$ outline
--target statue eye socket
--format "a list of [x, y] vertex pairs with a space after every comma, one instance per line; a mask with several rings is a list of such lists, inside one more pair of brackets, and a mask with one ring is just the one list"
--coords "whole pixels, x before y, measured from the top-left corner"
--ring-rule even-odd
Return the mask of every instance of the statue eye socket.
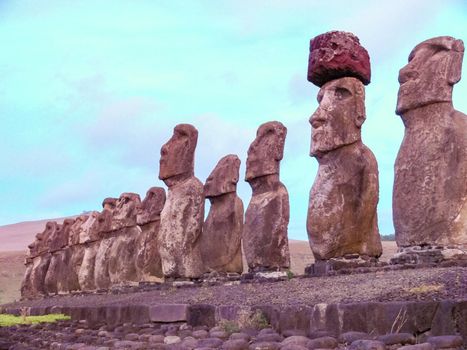
[[349, 90], [342, 88], [336, 88], [335, 91], [335, 96], [338, 100], [342, 100], [347, 98], [351, 96], [351, 94]]

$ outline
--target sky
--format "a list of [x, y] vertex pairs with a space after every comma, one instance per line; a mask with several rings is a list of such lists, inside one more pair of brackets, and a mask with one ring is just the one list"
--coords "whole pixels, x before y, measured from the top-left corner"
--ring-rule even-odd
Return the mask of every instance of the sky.
[[[318, 169], [317, 160], [309, 156], [311, 128], [307, 120], [317, 107], [317, 87], [307, 81], [309, 39], [331, 30], [349, 31], [357, 35], [371, 57], [372, 81], [366, 88], [367, 119], [362, 128], [362, 140], [375, 154], [379, 165], [380, 195], [378, 215], [381, 234], [393, 234], [392, 205], [393, 166], [404, 132], [403, 124], [395, 113], [398, 85], [398, 72], [407, 62], [408, 55], [416, 44], [431, 37], [449, 35], [467, 42], [467, 2], [462, 0], [322, 1], [250, 1], [234, 1], [72, 0], [1, 0], [0, 5], [0, 165], [0, 225], [23, 221], [67, 216], [100, 209], [103, 198], [117, 197], [123, 192], [137, 192], [144, 198], [146, 190], [153, 186], [166, 186], [158, 179], [160, 147], [171, 137], [175, 124], [192, 123], [199, 131], [194, 173], [203, 183], [220, 158], [227, 154], [237, 154], [242, 162], [238, 191], [246, 208], [251, 196], [250, 186], [244, 181], [246, 154], [260, 124], [274, 120], [282, 122], [288, 129], [280, 177], [290, 193], [290, 210], [289, 238], [307, 240], [306, 219], [309, 193]], [[454, 87], [454, 107], [467, 113], [467, 77]]]

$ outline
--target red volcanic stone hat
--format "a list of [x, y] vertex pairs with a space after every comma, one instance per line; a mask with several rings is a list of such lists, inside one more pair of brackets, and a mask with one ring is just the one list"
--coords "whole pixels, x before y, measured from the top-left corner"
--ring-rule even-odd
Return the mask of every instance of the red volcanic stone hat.
[[332, 31], [317, 36], [310, 41], [310, 49], [307, 80], [320, 87], [328, 81], [344, 77], [354, 77], [360, 80], [367, 86], [370, 82], [371, 74], [370, 59], [368, 53], [365, 48], [361, 46], [358, 37], [349, 32], [337, 31]]

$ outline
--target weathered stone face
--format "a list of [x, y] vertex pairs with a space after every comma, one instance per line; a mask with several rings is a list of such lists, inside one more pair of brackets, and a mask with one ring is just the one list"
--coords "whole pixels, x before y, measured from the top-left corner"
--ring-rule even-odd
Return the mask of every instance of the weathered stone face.
[[57, 229], [53, 234], [51, 237], [50, 242], [51, 240], [50, 247], [50, 252], [54, 252], [63, 248], [68, 245], [69, 237], [70, 230], [75, 220], [73, 219], [65, 219], [63, 223], [61, 225], [57, 225]]
[[307, 229], [310, 245], [316, 259], [323, 260], [342, 257], [347, 254], [358, 254], [379, 257], [382, 251], [378, 228], [376, 211], [379, 191], [377, 162], [373, 154], [361, 141], [361, 126], [365, 120], [364, 87], [361, 81], [352, 77], [345, 77], [325, 82], [318, 94], [319, 106], [310, 119], [312, 130], [312, 137], [310, 155], [316, 157], [319, 163], [318, 173], [310, 193], [307, 221]]
[[318, 159], [319, 167], [317, 176], [310, 192], [310, 196], [307, 220], [307, 229], [310, 246], [314, 255], [317, 260], [325, 260], [342, 257], [348, 254], [356, 254], [380, 257], [382, 250], [377, 222], [378, 184], [378, 171], [376, 159], [371, 151], [359, 141], [329, 152]]
[[242, 259], [241, 240], [243, 228], [243, 203], [236, 193], [236, 187], [239, 177], [240, 159], [235, 155], [229, 155], [222, 158], [209, 176], [204, 187], [205, 194], [211, 203], [209, 214], [203, 226], [203, 233], [200, 240], [201, 253], [203, 262], [208, 270], [220, 272], [232, 272], [241, 273], [243, 269]]
[[162, 147], [161, 152], [159, 176], [159, 179], [164, 180], [180, 175], [193, 176], [194, 166], [194, 154], [197, 143], [198, 133], [195, 127], [189, 124], [179, 124], [174, 129], [174, 133], [170, 140]]
[[201, 233], [204, 215], [204, 200], [203, 185], [194, 175], [194, 155], [197, 141], [198, 131], [190, 124], [179, 124], [174, 129], [174, 136], [161, 148], [160, 171], [159, 176], [169, 188], [167, 200], [161, 213], [161, 222], [159, 236], [159, 248], [164, 276], [173, 278], [184, 277], [197, 278], [204, 272], [199, 246], [199, 237]]
[[283, 156], [284, 144], [287, 130], [283, 124], [277, 121], [273, 121], [261, 125], [258, 129], [256, 138], [250, 146], [248, 151], [248, 155], [246, 163], [246, 176], [245, 180], [248, 181], [257, 177], [273, 174], [279, 174], [280, 162]]
[[235, 155], [227, 155], [219, 161], [214, 169], [208, 177], [204, 186], [205, 197], [209, 198], [232, 192], [236, 192], [237, 184], [239, 179], [239, 175], [240, 159]]
[[353, 143], [361, 139], [361, 126], [365, 119], [365, 107], [364, 102], [365, 96], [363, 84], [356, 78], [347, 77], [330, 81], [321, 88], [318, 94], [318, 98], [319, 106], [310, 119], [310, 123], [312, 127], [312, 138], [310, 154], [312, 156], [320, 157], [325, 153], [336, 149], [345, 145]]
[[112, 222], [111, 227], [113, 231], [128, 227], [136, 226], [137, 223], [136, 220], [139, 209], [141, 205], [141, 201], [139, 195], [134, 193], [122, 193], [117, 202], [116, 206], [113, 212]]
[[116, 208], [118, 200], [117, 198], [105, 198], [102, 204], [103, 209], [99, 215], [97, 220], [98, 220], [97, 226], [96, 230], [101, 238], [105, 236], [105, 234], [112, 231], [112, 226], [113, 214]]
[[369, 84], [371, 76], [370, 59], [368, 53], [365, 48], [361, 46], [358, 38], [351, 33], [339, 31], [332, 31], [317, 36], [310, 41], [310, 51], [308, 69], [308, 80], [319, 87], [332, 80], [347, 77], [354, 77], [358, 79], [365, 85]]
[[467, 116], [452, 107], [452, 89], [454, 84], [460, 80], [462, 59], [464, 49], [462, 41], [449, 37], [438, 37], [423, 42], [415, 47], [410, 55], [408, 64], [400, 70], [399, 81], [401, 85], [398, 96], [397, 111], [404, 123], [405, 133], [395, 164], [395, 176], [393, 198], [393, 216], [397, 243], [401, 247], [418, 245], [453, 246], [467, 247]]
[[147, 191], [146, 196], [142, 202], [137, 215], [137, 225], [144, 225], [151, 222], [160, 220], [160, 214], [164, 206], [166, 199], [165, 190], [160, 187], [152, 187]]
[[82, 244], [95, 241], [99, 239], [99, 232], [98, 227], [100, 222], [98, 221], [100, 213], [96, 211], [92, 211], [88, 216], [81, 226], [81, 229], [79, 235], [79, 243]]
[[259, 127], [256, 138], [249, 148], [246, 166], [246, 178], [253, 190], [253, 194], [245, 214], [245, 221], [243, 233], [243, 246], [249, 268], [253, 270], [286, 268], [290, 267], [290, 260], [288, 244], [287, 230], [289, 219], [289, 203], [287, 190], [279, 180], [279, 168], [282, 157], [287, 129], [279, 122], [268, 122]]
[[79, 239], [82, 229], [84, 222], [88, 219], [88, 215], [79, 215], [75, 220], [73, 224], [72, 224], [70, 228], [68, 245], [71, 246], [79, 244]]
[[81, 264], [78, 274], [78, 279], [81, 290], [87, 291], [96, 290], [95, 279], [95, 265], [97, 251], [100, 245], [100, 241], [92, 241], [94, 242], [89, 242], [85, 245], [83, 258]]
[[37, 254], [39, 255], [49, 251], [49, 245], [51, 242], [51, 237], [53, 236], [57, 229], [58, 224], [53, 221], [49, 221], [51, 222], [47, 222], [45, 228], [43, 232], [36, 235], [36, 240], [34, 248]]
[[464, 50], [464, 46], [462, 40], [457, 40], [451, 37], [445, 36], [427, 40], [417, 45], [410, 54], [408, 64], [399, 71], [399, 80], [400, 86], [398, 94], [398, 99], [396, 111], [404, 120], [404, 112], [429, 104], [440, 102], [448, 102], [452, 101], [452, 86], [459, 81], [461, 77], [462, 62]]

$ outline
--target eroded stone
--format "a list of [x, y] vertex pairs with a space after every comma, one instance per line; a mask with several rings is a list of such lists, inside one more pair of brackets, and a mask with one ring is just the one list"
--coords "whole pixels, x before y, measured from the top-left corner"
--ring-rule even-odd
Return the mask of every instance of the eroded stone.
[[319, 87], [332, 80], [347, 77], [354, 77], [358, 79], [365, 85], [369, 84], [371, 76], [370, 59], [367, 51], [360, 43], [358, 38], [354, 34], [340, 31], [332, 31], [317, 36], [310, 41], [310, 51], [308, 67], [308, 80]]
[[241, 243], [243, 228], [243, 203], [236, 193], [236, 186], [239, 179], [239, 175], [240, 159], [235, 155], [229, 155], [222, 158], [209, 176], [204, 187], [205, 196], [209, 199], [211, 204], [208, 216], [203, 226], [203, 233], [200, 239], [201, 252], [202, 258], [206, 268], [211, 271], [224, 272], [233, 272], [242, 273], [243, 269]]
[[361, 142], [361, 127], [365, 119], [364, 86], [357, 78], [345, 77], [328, 82], [320, 90], [318, 96], [319, 106], [310, 119], [312, 127], [312, 139], [310, 155], [316, 158], [319, 164], [318, 174], [310, 192], [307, 225], [310, 246], [316, 259], [321, 260], [342, 257], [347, 254], [357, 254], [378, 257], [382, 254], [382, 249], [377, 222], [377, 208], [379, 187], [377, 162], [372, 152]]
[[400, 115], [405, 127], [405, 134], [395, 164], [395, 176], [393, 198], [393, 212], [396, 240], [399, 247], [419, 245], [430, 245], [467, 247], [467, 169], [467, 116], [453, 108], [452, 99], [453, 85], [460, 81], [464, 47], [463, 42], [454, 38], [445, 36], [426, 40], [415, 47], [409, 57], [409, 63], [399, 71], [400, 85], [396, 113]]
[[279, 180], [279, 168], [282, 157], [287, 130], [281, 122], [273, 121], [261, 125], [257, 132], [256, 138], [250, 146], [246, 166], [246, 180], [252, 188], [253, 194], [245, 214], [245, 220], [243, 234], [243, 247], [249, 269], [253, 271], [286, 268], [290, 267], [290, 259], [287, 232], [289, 217], [289, 202], [288, 193], [285, 187]]

